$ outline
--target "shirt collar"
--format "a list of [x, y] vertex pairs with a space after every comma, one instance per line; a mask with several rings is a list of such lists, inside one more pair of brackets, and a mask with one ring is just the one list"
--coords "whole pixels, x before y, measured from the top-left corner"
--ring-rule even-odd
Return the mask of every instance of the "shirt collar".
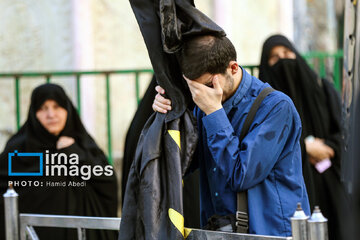
[[232, 97], [231, 97], [223, 103], [223, 107], [227, 115], [229, 113], [234, 106], [238, 104], [245, 95], [248, 89], [250, 88], [251, 84], [251, 76], [246, 70], [241, 67], [242, 73], [242, 78], [238, 88]]

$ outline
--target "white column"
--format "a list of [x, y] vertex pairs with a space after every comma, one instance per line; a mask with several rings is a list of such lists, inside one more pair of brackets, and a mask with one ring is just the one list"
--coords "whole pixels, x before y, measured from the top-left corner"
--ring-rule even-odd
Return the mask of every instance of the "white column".
[[330, 36], [331, 41], [327, 42], [325, 51], [334, 52], [337, 50], [337, 30], [336, 13], [335, 0], [328, 0], [330, 1], [326, 1], [327, 13], [327, 17], [328, 27], [327, 31], [329, 36]]
[[[91, 1], [85, 0], [72, 0], [73, 17], [73, 34], [74, 56], [74, 70], [93, 70], [94, 68], [93, 34], [92, 24]], [[95, 94], [95, 77], [91, 76], [81, 76], [81, 115], [84, 125], [93, 136], [95, 132], [95, 118], [96, 114], [95, 109], [96, 104], [95, 103], [96, 99]]]
[[293, 11], [294, 7], [293, 0], [278, 0], [279, 10], [279, 29], [281, 33], [287, 37], [292, 41], [294, 40], [294, 18]]
[[311, 36], [311, 24], [307, 8], [307, 4], [306, 0], [296, 0], [294, 3], [294, 26], [295, 24], [294, 33], [294, 42], [296, 47], [299, 52], [304, 52], [309, 51], [309, 45], [306, 36]]
[[[223, 28], [229, 38], [231, 39], [232, 33], [232, 9], [233, 3], [232, 5], [232, 0], [213, 0], [213, 6], [214, 20], [219, 26]], [[236, 0], [234, 1], [239, 1], [237, 0]]]

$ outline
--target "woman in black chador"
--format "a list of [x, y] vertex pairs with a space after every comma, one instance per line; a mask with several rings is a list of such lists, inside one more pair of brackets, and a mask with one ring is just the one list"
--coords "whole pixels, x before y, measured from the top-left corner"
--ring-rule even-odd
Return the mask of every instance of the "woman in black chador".
[[[108, 217], [117, 217], [117, 182], [116, 177], [103, 152], [86, 131], [72, 103], [61, 87], [55, 84], [43, 84], [34, 90], [31, 97], [31, 103], [27, 120], [21, 128], [7, 143], [3, 152], [0, 156], [0, 190], [1, 194], [5, 193], [9, 181], [13, 181], [15, 190], [19, 195], [19, 213], [26, 213], [68, 215]], [[15, 151], [19, 153], [43, 153], [43, 176], [8, 176], [8, 154]], [[40, 239], [57, 239], [62, 240], [77, 239], [76, 229], [46, 228], [35, 228]], [[40, 166], [39, 160], [28, 157], [13, 157], [11, 167], [12, 172], [39, 172]], [[72, 174], [57, 174], [57, 169], [55, 176], [46, 176], [46, 156], [53, 156], [62, 154], [62, 161], [69, 169], [73, 169]], [[87, 239], [116, 239], [116, 231], [87, 230]], [[4, 220], [4, 202], [1, 196], [0, 205], [0, 239], [5, 239]], [[25, 186], [17, 186], [16, 181], [27, 181]], [[33, 186], [34, 181], [39, 181], [40, 186]], [[68, 161], [64, 163], [65, 154]], [[77, 162], [74, 153], [79, 157]], [[55, 158], [56, 164], [59, 159]], [[72, 155], [73, 160], [69, 162]], [[75, 168], [79, 169], [77, 174]]]
[[329, 221], [329, 233], [330, 239], [342, 239], [343, 234], [342, 219], [343, 213], [342, 204], [345, 199], [345, 193], [340, 180], [341, 144], [341, 107], [339, 95], [331, 83], [324, 79], [322, 79], [311, 69], [286, 37], [279, 35], [274, 35], [266, 40], [263, 47], [259, 72], [259, 77], [262, 81], [270, 83], [272, 87], [285, 93], [292, 99], [302, 120], [302, 128], [303, 128], [301, 140], [303, 165], [303, 173], [308, 193], [311, 209], [318, 204], [323, 214]]

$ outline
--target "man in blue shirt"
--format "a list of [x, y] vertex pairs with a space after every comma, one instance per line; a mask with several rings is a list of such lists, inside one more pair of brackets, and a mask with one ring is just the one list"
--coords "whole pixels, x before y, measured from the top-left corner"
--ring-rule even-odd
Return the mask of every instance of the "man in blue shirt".
[[[310, 214], [308, 199], [302, 174], [301, 155], [299, 140], [301, 133], [301, 122], [298, 114], [290, 98], [279, 91], [272, 92], [264, 99], [259, 108], [247, 134], [240, 143], [239, 136], [246, 117], [254, 101], [261, 91], [269, 85], [250, 75], [236, 63], [236, 50], [227, 37], [217, 37], [208, 35], [191, 38], [185, 41], [179, 54], [179, 60], [182, 72], [191, 92], [195, 105], [194, 114], [197, 118], [199, 137], [197, 152], [192, 164], [192, 168], [198, 167], [200, 171], [200, 190], [201, 226], [206, 225], [208, 219], [214, 215], [224, 216], [235, 213], [237, 209], [237, 192], [248, 191], [249, 233], [266, 235], [291, 236], [290, 218], [296, 209], [296, 204], [300, 202], [306, 214]], [[166, 92], [158, 86], [158, 94], [154, 101], [153, 110], [165, 113], [171, 109], [171, 102], [160, 95]]]

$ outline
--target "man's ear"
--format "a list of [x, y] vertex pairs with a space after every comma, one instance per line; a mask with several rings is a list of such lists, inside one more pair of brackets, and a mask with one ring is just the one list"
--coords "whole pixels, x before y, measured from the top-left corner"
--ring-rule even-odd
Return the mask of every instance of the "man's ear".
[[230, 61], [229, 64], [228, 68], [230, 68], [231, 72], [232, 75], [236, 74], [239, 70], [239, 66], [237, 62], [235, 61]]

